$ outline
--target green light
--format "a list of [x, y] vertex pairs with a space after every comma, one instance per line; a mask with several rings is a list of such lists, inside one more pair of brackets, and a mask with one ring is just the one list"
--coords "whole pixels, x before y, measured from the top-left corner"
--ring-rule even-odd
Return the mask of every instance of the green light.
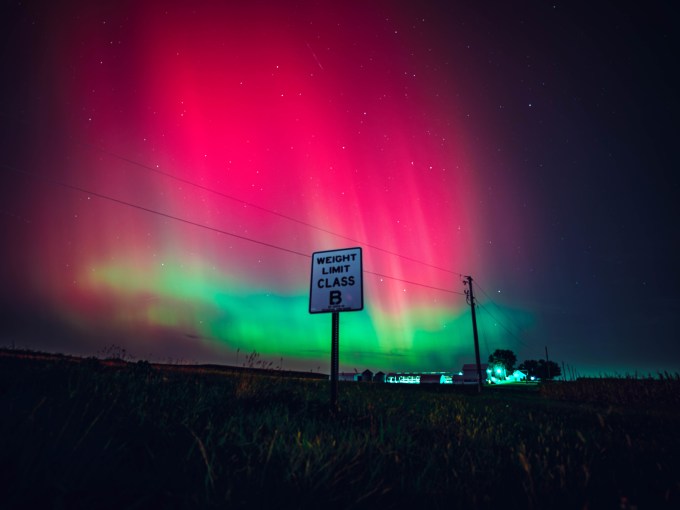
[[[113, 318], [119, 334], [140, 342], [140, 352], [154, 352], [154, 346], [142, 347], [146, 335], [161, 343], [166, 338], [186, 338], [230, 358], [237, 350], [243, 353], [256, 351], [265, 359], [300, 360], [299, 366], [325, 366], [330, 352], [331, 318], [329, 314], [308, 314], [309, 291], [307, 274], [298, 278], [303, 283], [299, 287], [254, 285], [245, 274], [222, 272], [218, 264], [195, 256], [188, 260], [167, 256], [147, 264], [105, 261], [102, 265], [93, 264], [79, 276], [83, 301], [104, 303], [102, 310], [74, 316], [73, 321], [79, 328], [96, 333], [101, 322]], [[471, 356], [470, 311], [464, 304], [453, 301], [423, 304], [421, 300], [409, 301], [400, 293], [398, 304], [380, 299], [380, 282], [366, 278], [364, 311], [341, 313], [340, 366], [348, 370], [370, 368], [374, 370], [416, 371], [456, 369]], [[491, 329], [488, 338], [500, 337], [500, 332]], [[134, 353], [134, 344], [127, 348]], [[122, 256], [112, 260], [127, 260]]]

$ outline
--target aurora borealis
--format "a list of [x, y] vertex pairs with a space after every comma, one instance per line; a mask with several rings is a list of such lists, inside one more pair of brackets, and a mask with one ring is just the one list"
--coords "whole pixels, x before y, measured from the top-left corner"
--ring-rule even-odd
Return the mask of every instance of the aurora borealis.
[[[497, 348], [511, 348], [523, 359], [540, 357], [547, 343], [555, 357], [584, 370], [671, 369], [677, 330], [665, 325], [679, 308], [672, 296], [648, 323], [627, 312], [627, 295], [664, 287], [660, 273], [674, 253], [658, 247], [663, 260], [656, 265], [629, 250], [629, 231], [655, 243], [654, 220], [672, 215], [672, 186], [657, 194], [658, 174], [640, 177], [630, 171], [662, 141], [638, 140], [621, 99], [646, 96], [644, 85], [623, 85], [629, 71], [610, 60], [609, 43], [595, 40], [599, 10], [585, 26], [573, 10], [533, 1], [508, 12], [493, 2], [477, 7], [405, 2], [76, 2], [46, 3], [15, 4], [4, 26], [2, 67], [13, 79], [4, 86], [2, 113], [2, 198], [3, 258], [4, 344], [91, 355], [114, 343], [141, 359], [232, 363], [252, 350], [289, 368], [326, 371], [330, 346], [330, 316], [308, 314], [310, 255], [315, 251], [361, 246], [364, 254], [364, 311], [341, 315], [341, 370], [452, 370], [473, 359], [471, 328], [461, 275], [471, 274], [481, 286], [478, 294], [482, 357]], [[640, 356], [636, 342], [645, 330], [667, 347], [657, 359]], [[635, 194], [656, 195], [656, 209], [638, 215], [629, 209]], [[651, 266], [651, 272], [622, 292], [622, 280], [634, 268]], [[666, 172], [670, 162], [659, 159], [655, 172]], [[645, 61], [644, 47], [627, 61]], [[644, 34], [630, 42], [631, 49], [646, 41]], [[664, 74], [650, 65], [648, 79]], [[610, 120], [613, 104], [625, 109]], [[594, 302], [600, 303], [597, 319], [591, 316]], [[668, 82], [656, 90], [673, 91]]]

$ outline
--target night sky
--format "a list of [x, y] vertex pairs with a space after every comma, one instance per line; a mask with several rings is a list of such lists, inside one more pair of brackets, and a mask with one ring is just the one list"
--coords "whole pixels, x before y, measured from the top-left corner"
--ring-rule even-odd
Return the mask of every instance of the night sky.
[[358, 246], [363, 248], [365, 310], [340, 314], [340, 370], [457, 370], [474, 359], [470, 311], [464, 293], [463, 276], [471, 275], [476, 296], [482, 360], [497, 348], [514, 350], [520, 361], [546, 356], [585, 375], [680, 371], [680, 244], [678, 224], [678, 37], [670, 2], [583, 2], [275, 1], [6, 2], [0, 23], [1, 118], [0, 185], [0, 345], [90, 356], [119, 348], [140, 360], [240, 364], [251, 351], [285, 369], [329, 371], [331, 315], [307, 313], [312, 252]]

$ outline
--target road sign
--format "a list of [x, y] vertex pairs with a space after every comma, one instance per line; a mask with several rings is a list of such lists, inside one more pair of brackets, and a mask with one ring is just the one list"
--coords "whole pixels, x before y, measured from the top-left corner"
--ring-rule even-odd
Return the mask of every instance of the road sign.
[[359, 311], [363, 309], [362, 253], [361, 247], [316, 252], [312, 256], [309, 313], [318, 313], [352, 311]]

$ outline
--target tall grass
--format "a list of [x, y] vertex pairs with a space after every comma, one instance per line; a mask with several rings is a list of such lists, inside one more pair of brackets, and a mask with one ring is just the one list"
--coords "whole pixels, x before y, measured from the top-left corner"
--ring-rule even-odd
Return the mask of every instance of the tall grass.
[[595, 378], [581, 378], [574, 381], [549, 383], [542, 385], [540, 391], [542, 395], [554, 399], [620, 405], [647, 405], [655, 407], [664, 406], [680, 406], [680, 374], [661, 373], [658, 378], [607, 377]]
[[328, 382], [241, 373], [230, 374], [161, 370], [143, 362], [112, 368], [92, 359], [82, 363], [0, 359], [0, 406], [0, 483], [3, 508], [35, 507], [96, 508], [260, 507], [401, 508], [410, 503], [439, 508], [571, 508], [620, 507], [623, 501], [646, 507], [671, 508], [678, 498], [679, 413], [672, 407], [660, 405], [653, 420], [645, 409], [591, 406], [534, 394], [485, 391], [481, 396], [454, 388], [430, 388], [372, 384], [340, 384], [340, 413], [328, 413]]

